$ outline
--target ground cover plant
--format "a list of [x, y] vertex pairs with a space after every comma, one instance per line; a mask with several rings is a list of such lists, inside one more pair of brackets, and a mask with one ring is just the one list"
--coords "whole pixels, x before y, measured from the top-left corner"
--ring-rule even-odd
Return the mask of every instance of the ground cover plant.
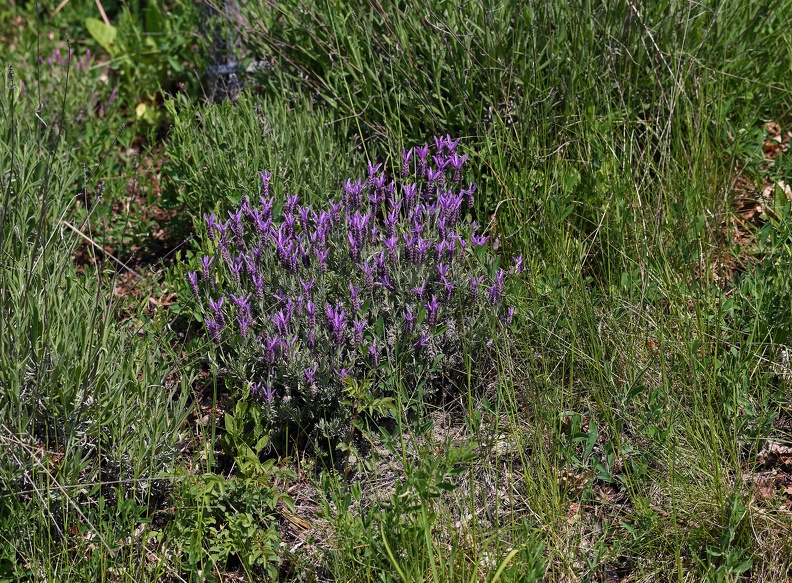
[[[789, 0], [742, 2], [422, 2], [248, 1], [220, 14], [247, 90], [226, 103], [211, 103], [202, 65], [212, 59], [210, 38], [196, 39], [197, 3], [103, 1], [107, 24], [95, 1], [73, 0], [61, 5], [20, 1], [0, 8], [3, 74], [0, 122], [0, 580], [560, 581], [783, 581], [792, 577], [792, 421], [790, 357], [792, 198]], [[480, 287], [474, 303], [470, 278]]]
[[[504, 301], [515, 291], [513, 276], [522, 271], [522, 256], [507, 264], [508, 273], [486, 248], [489, 239], [470, 218], [464, 220], [465, 209], [472, 209], [477, 185], [462, 182], [467, 155], [455, 150], [460, 140], [435, 136], [434, 143], [402, 150], [397, 179], [392, 179], [380, 163], [369, 162], [363, 178], [345, 180], [342, 196], [316, 208], [302, 203], [298, 195], [272, 192], [272, 174], [262, 170], [259, 201], [246, 199], [223, 220], [214, 213], [204, 215], [207, 253], [186, 277], [210, 339], [226, 348], [219, 353], [218, 364], [228, 370], [236, 387], [247, 386], [250, 395], [266, 404], [266, 420], [273, 429], [295, 423], [306, 435], [320, 429], [314, 441], [336, 443], [348, 428], [353, 412], [344, 396], [344, 388], [364, 384], [369, 409], [385, 408], [403, 386], [420, 402], [430, 399], [458, 371], [464, 371], [464, 356], [482, 355], [496, 332], [498, 320], [510, 325], [515, 310]], [[476, 366], [487, 360], [471, 356]]]

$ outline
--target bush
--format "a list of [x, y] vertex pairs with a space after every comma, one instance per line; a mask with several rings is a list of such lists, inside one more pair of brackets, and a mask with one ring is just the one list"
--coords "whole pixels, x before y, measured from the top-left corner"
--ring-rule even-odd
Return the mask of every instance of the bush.
[[[274, 196], [271, 173], [262, 172], [260, 205], [245, 198], [224, 222], [214, 214], [206, 214], [205, 250], [199, 269], [186, 273], [209, 336], [219, 346], [217, 356], [237, 387], [249, 386], [250, 394], [264, 405], [273, 428], [295, 420], [303, 430], [316, 426], [331, 440], [342, 436], [348, 420], [362, 410], [382, 409], [401, 386], [410, 390], [418, 401], [431, 396], [460, 374], [465, 356], [483, 354], [499, 319], [510, 323], [513, 311], [504, 304], [506, 288], [513, 281], [486, 248], [488, 237], [479, 233], [477, 224], [462, 218], [463, 209], [472, 207], [476, 185], [462, 186], [463, 169], [467, 156], [456, 152], [457, 139], [437, 138], [432, 153], [428, 145], [403, 152], [397, 178], [391, 181], [382, 164], [369, 164], [365, 179], [346, 180], [341, 201], [330, 201], [327, 209], [300, 204], [298, 195]], [[517, 258], [509, 273], [521, 272], [522, 258]]]

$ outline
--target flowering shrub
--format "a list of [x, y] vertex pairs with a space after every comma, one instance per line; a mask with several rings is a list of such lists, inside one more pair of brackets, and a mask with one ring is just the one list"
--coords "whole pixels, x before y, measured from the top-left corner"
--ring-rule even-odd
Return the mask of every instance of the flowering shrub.
[[385, 395], [399, 384], [428, 396], [462, 364], [463, 353], [476, 354], [491, 338], [499, 323], [510, 324], [514, 310], [503, 303], [510, 276], [522, 272], [522, 257], [516, 258], [506, 271], [487, 249], [488, 238], [470, 218], [463, 219], [463, 209], [472, 207], [476, 185], [462, 186], [463, 169], [468, 157], [455, 150], [459, 140], [435, 137], [435, 147], [424, 146], [402, 151], [399, 177], [388, 177], [381, 164], [369, 164], [365, 179], [346, 180], [340, 200], [328, 200], [327, 209], [301, 205], [297, 195], [274, 196], [271, 173], [261, 172], [261, 197], [255, 202], [246, 199], [223, 220], [214, 214], [205, 215], [208, 253], [200, 261], [200, 268], [187, 273], [189, 284], [201, 307], [208, 336], [218, 345], [223, 362], [237, 383], [246, 383], [253, 398], [261, 401], [270, 421], [296, 420], [304, 427], [337, 419], [339, 428], [347, 415], [342, 400], [344, 383], [368, 379], [377, 397]]

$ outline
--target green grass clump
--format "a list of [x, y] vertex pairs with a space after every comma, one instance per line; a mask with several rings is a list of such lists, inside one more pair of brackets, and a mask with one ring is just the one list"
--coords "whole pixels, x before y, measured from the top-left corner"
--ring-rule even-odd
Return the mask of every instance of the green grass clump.
[[118, 540], [149, 519], [148, 505], [155, 510], [165, 496], [163, 477], [173, 470], [179, 451], [180, 429], [185, 419], [188, 379], [183, 373], [173, 376], [174, 357], [160, 349], [161, 334], [137, 326], [135, 319], [117, 320], [117, 304], [111, 293], [113, 280], [98, 271], [78, 274], [73, 263], [74, 248], [83, 241], [65, 223], [88, 232], [87, 221], [77, 222], [75, 206], [82, 169], [71, 162], [67, 143], [50, 130], [49, 135], [39, 136], [36, 117], [20, 117], [13, 78], [3, 84], [0, 99], [0, 236], [2, 260], [0, 267], [0, 441], [4, 453], [0, 460], [2, 574], [8, 577], [95, 577], [112, 566], [129, 562], [136, 551], [120, 552]]

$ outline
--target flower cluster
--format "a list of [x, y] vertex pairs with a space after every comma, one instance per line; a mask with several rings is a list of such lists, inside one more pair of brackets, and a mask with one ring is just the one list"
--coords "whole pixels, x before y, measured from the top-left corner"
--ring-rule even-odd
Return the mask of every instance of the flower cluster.
[[257, 200], [245, 199], [225, 216], [205, 214], [208, 253], [186, 278], [202, 309], [208, 337], [223, 347], [228, 368], [251, 387], [251, 394], [286, 416], [309, 422], [338, 409], [341, 385], [349, 377], [398, 378], [405, 384], [442, 380], [461, 358], [464, 344], [471, 353], [489, 341], [499, 319], [510, 324], [514, 311], [503, 303], [509, 276], [522, 272], [522, 258], [516, 258], [506, 271], [487, 249], [488, 238], [467, 215], [475, 200], [476, 184], [462, 182], [467, 156], [457, 152], [458, 141], [447, 136], [435, 138], [434, 149], [427, 144], [403, 151], [396, 178], [389, 176], [382, 164], [369, 163], [364, 176], [344, 182], [339, 200], [329, 200], [324, 208], [314, 208], [293, 194], [275, 195], [272, 173], [260, 172], [261, 186]]

